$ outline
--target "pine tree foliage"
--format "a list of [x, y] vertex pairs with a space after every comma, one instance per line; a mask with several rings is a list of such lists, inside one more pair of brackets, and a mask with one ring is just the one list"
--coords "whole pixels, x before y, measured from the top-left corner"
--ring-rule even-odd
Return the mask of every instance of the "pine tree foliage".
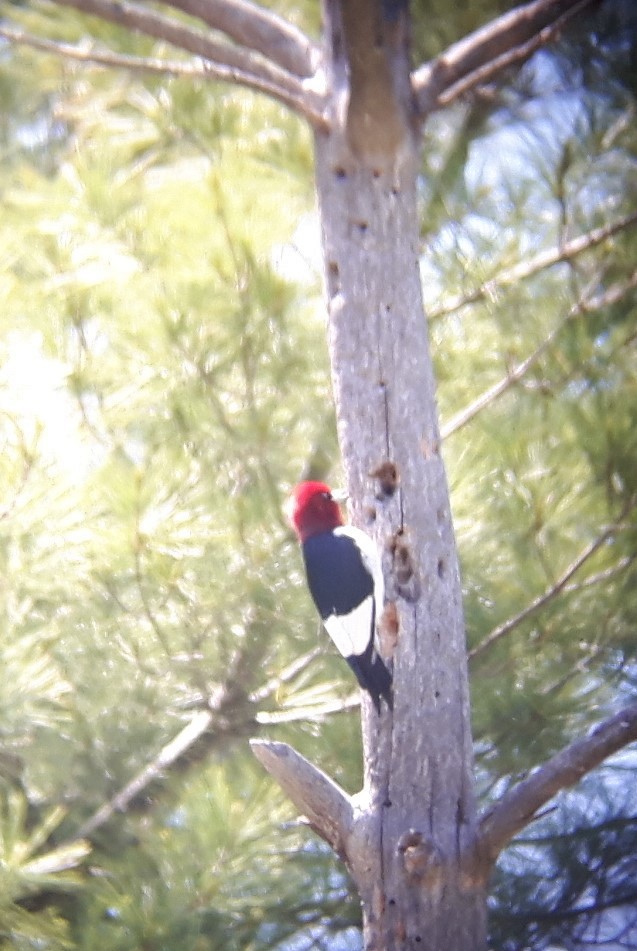
[[[613, 238], [611, 266], [608, 245], [541, 273], [532, 281], [497, 287], [498, 276], [520, 261], [631, 212], [635, 202], [629, 188], [594, 188], [609, 160], [594, 119], [604, 106], [609, 121], [608, 98], [594, 91], [589, 100], [573, 93], [569, 105], [563, 78], [556, 74], [552, 94], [530, 102], [523, 133], [505, 154], [509, 170], [495, 167], [506, 138], [515, 133], [516, 117], [493, 118], [484, 133], [483, 164], [469, 163], [465, 176], [478, 179], [471, 206], [455, 219], [453, 241], [468, 248], [479, 269], [473, 284], [495, 283], [481, 301], [440, 318], [434, 332], [441, 343], [440, 388], [443, 422], [506, 376], [534, 353], [537, 357], [527, 373], [475, 417], [469, 441], [461, 428], [448, 437], [448, 453], [462, 452], [465, 480], [458, 482], [454, 496], [460, 530], [487, 506], [490, 533], [472, 552], [482, 565], [468, 563], [464, 577], [472, 579], [466, 607], [477, 668], [498, 687], [490, 693], [488, 717], [494, 725], [517, 696], [519, 704], [515, 732], [522, 760], [503, 763], [506, 772], [528, 767], [536, 743], [546, 749], [545, 728], [553, 733], [550, 745], [557, 749], [574, 717], [595, 715], [590, 701], [591, 675], [599, 676], [600, 703], [610, 676], [613, 692], [629, 661], [634, 613], [631, 515], [635, 503], [634, 456], [634, 346], [631, 312], [635, 302], [628, 259], [635, 239], [629, 232]], [[523, 607], [552, 588], [580, 555], [600, 538], [602, 542], [562, 592], [501, 639], [485, 640]], [[496, 208], [509, 200], [526, 225], [495, 241]], [[475, 354], [471, 375], [453, 373], [463, 351]], [[488, 573], [498, 570], [498, 600], [490, 598]], [[477, 456], [484, 458], [488, 440], [490, 468], [473, 466]], [[451, 239], [448, 229], [433, 239], [443, 248]], [[567, 467], [570, 479], [557, 487], [556, 474]], [[623, 158], [631, 163], [633, 144], [627, 136]], [[466, 273], [471, 264], [464, 254], [459, 265]], [[532, 155], [542, 155], [539, 174]], [[481, 720], [480, 700], [476, 697], [478, 724]]]
[[64, 818], [64, 809], [60, 806], [53, 807], [35, 823], [28, 821], [29, 805], [24, 794], [16, 789], [5, 791], [0, 809], [0, 837], [1, 891], [0, 908], [2, 938], [18, 949], [32, 947], [39, 941], [57, 947], [71, 947], [69, 921], [52, 906], [35, 917], [28, 906], [31, 899], [46, 890], [55, 895], [75, 892], [81, 886], [81, 879], [74, 869], [90, 851], [89, 843], [77, 842], [46, 851], [43, 847]]
[[[635, 211], [634, 183], [621, 177], [634, 164], [635, 134], [627, 118], [635, 108], [631, 93], [616, 78], [624, 66], [621, 58], [605, 83], [582, 88], [582, 68], [572, 50], [567, 60], [536, 56], [506, 93], [506, 107], [477, 117], [478, 124], [456, 189], [445, 191], [445, 222], [429, 234], [424, 287], [429, 295], [440, 385], [439, 393], [466, 590], [465, 603], [473, 662], [474, 728], [486, 795], [529, 769], [634, 687], [635, 635], [635, 341], [634, 218], [609, 241], [521, 281], [513, 277], [521, 262], [531, 271], [534, 258]], [[573, 948], [618, 941], [631, 948], [637, 940], [629, 840], [634, 821], [634, 800], [624, 791], [635, 760], [629, 758], [622, 768], [608, 768], [605, 779], [591, 777], [581, 795], [570, 797], [525, 845], [511, 848], [501, 860], [493, 903], [493, 946], [518, 949], [556, 944]], [[477, 119], [460, 112], [441, 121], [447, 140]], [[587, 44], [577, 53], [589, 72], [607, 60], [607, 48], [597, 55]], [[449, 278], [450, 249], [456, 253]], [[510, 212], [501, 226], [502, 208]]]
[[635, 887], [635, 808], [634, 791], [626, 780], [634, 768], [633, 758], [623, 762], [620, 757], [600, 778], [586, 779], [580, 792], [541, 821], [529, 837], [518, 839], [498, 871], [497, 896], [492, 906], [493, 946], [512, 951], [526, 947], [541, 948], [556, 946], [568, 948], [595, 947], [633, 947], [637, 923]]
[[[320, 286], [314, 261], [310, 146], [304, 130], [277, 105], [232, 88], [183, 79], [128, 75], [5, 47], [0, 64], [1, 231], [0, 282], [0, 578], [0, 779], [3, 793], [1, 935], [7, 947], [156, 949], [357, 947], [358, 911], [344, 874], [247, 755], [245, 739], [262, 729], [305, 750], [352, 791], [360, 784], [360, 745], [347, 674], [321, 641], [281, 506], [288, 485], [309, 472], [338, 478]], [[601, 18], [597, 36], [571, 37], [561, 56], [542, 53], [488, 99], [455, 106], [428, 125], [422, 172], [422, 273], [437, 369], [444, 447], [462, 563], [473, 672], [473, 709], [484, 803], [635, 690], [636, 508], [635, 222], [572, 256], [569, 242], [635, 213], [635, 108], [622, 56], [612, 55], [610, 21]], [[595, 911], [632, 903], [634, 812], [628, 759], [592, 778], [503, 855], [496, 878], [492, 911], [494, 946], [514, 949], [607, 940]], [[210, 727], [177, 765], [158, 770], [124, 811], [94, 831], [87, 861], [82, 826], [148, 766], [201, 710], [210, 713]], [[89, 21], [49, 4], [4, 5], [11, 20], [46, 35], [80, 42]], [[91, 34], [116, 41], [122, 51], [153, 52], [152, 42], [91, 21]], [[444, 44], [476, 24], [455, 23], [439, 10], [440, 36], [416, 32], [416, 43]], [[549, 268], [540, 258], [557, 248], [563, 257]], [[633, 924], [622, 940], [637, 947]]]
[[[30, 82], [39, 58], [25, 53], [7, 63], [7, 76], [25, 86], [24, 111], [14, 113], [14, 140], [4, 168], [3, 373], [3, 611], [6, 620], [2, 669], [4, 781], [17, 784], [36, 811], [62, 801], [70, 806], [59, 840], [74, 839], [81, 822], [127, 783], [179, 732], [195, 711], [224, 700], [208, 741], [218, 751], [215, 768], [193, 765], [189, 789], [177, 778], [163, 814], [155, 818], [157, 788], [145, 791], [138, 806], [154, 815], [108, 835], [81, 897], [73, 896], [77, 945], [137, 947], [142, 939], [190, 947], [235, 933], [235, 947], [268, 946], [315, 918], [338, 929], [345, 884], [322, 849], [313, 846], [255, 765], [234, 765], [258, 714], [288, 712], [293, 723], [281, 729], [312, 737], [307, 711], [336, 699], [336, 666], [320, 660], [279, 682], [279, 672], [315, 646], [316, 623], [287, 580], [300, 577], [296, 553], [280, 510], [280, 482], [296, 479], [313, 444], [333, 445], [322, 321], [312, 296], [306, 301], [283, 275], [285, 266], [304, 269], [313, 288], [317, 279], [295, 243], [297, 220], [309, 207], [307, 141], [276, 107], [185, 83], [147, 84], [84, 71], [49, 61], [56, 97], [52, 106], [46, 88]], [[52, 144], [35, 136], [46, 107], [60, 163], [51, 171], [45, 158]], [[315, 412], [293, 393], [303, 377]], [[255, 148], [254, 125], [273, 128]], [[292, 167], [282, 168], [282, 155], [295, 142]], [[276, 890], [264, 887], [266, 869], [280, 882]], [[273, 820], [290, 826], [281, 839], [272, 829]], [[303, 891], [312, 896], [309, 909], [296, 904]], [[192, 823], [204, 837], [194, 849]]]

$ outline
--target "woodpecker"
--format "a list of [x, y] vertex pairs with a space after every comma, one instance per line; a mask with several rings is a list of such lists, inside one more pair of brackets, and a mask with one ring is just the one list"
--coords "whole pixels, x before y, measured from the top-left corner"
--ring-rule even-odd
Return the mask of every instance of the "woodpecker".
[[375, 641], [376, 625], [383, 610], [384, 588], [381, 562], [376, 546], [370, 537], [357, 528], [344, 525], [340, 508], [329, 487], [322, 482], [308, 481], [300, 484], [293, 491], [288, 510], [291, 523], [301, 545], [309, 589], [324, 626], [339, 651], [351, 667], [361, 687], [369, 693], [376, 709], [380, 714], [381, 698], [392, 708], [391, 674], [377, 651]]

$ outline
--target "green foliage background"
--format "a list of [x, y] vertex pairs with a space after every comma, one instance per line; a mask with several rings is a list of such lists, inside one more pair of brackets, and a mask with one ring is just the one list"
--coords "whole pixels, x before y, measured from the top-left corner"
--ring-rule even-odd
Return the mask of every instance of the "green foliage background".
[[[0, 945], [20, 949], [358, 948], [358, 909], [343, 871], [301, 822], [248, 752], [247, 737], [265, 735], [289, 740], [353, 791], [360, 786], [360, 747], [351, 680], [319, 632], [281, 505], [291, 484], [308, 473], [339, 479], [327, 356], [309, 135], [278, 106], [239, 90], [180, 79], [127, 75], [6, 46], [0, 49], [0, 802]], [[526, 279], [506, 281], [511, 267], [635, 210], [635, 99], [610, 42], [619, 27], [600, 16], [594, 34], [571, 38], [559, 56], [540, 54], [493, 97], [435, 115], [426, 130], [422, 182], [422, 272], [438, 378], [442, 429], [534, 352], [529, 370], [444, 439], [464, 579], [478, 771], [484, 802], [628, 697], [635, 681], [637, 437], [634, 227]], [[510, 949], [581, 940], [591, 915], [571, 913], [597, 887], [593, 910], [630, 901], [625, 843], [634, 830], [635, 807], [623, 758], [538, 827], [538, 837], [511, 849], [500, 867], [493, 904], [495, 946]], [[200, 710], [211, 710], [211, 728], [174, 767], [159, 772], [127, 809], [84, 840], [82, 825], [158, 755]], [[45, 3], [3, 4], [2, 13], [36, 33], [80, 41], [88, 27], [120, 49], [162, 53], [149, 43]], [[476, 24], [440, 12], [438, 40], [417, 23], [416, 45], [429, 55]], [[540, 850], [546, 867], [561, 868], [562, 886], [539, 895], [533, 871]], [[622, 838], [603, 837], [609, 821], [621, 824]], [[511, 630], [489, 644], [484, 640], [512, 618]], [[561, 579], [589, 548], [594, 549], [571, 578]], [[595, 841], [580, 834], [587, 825], [600, 830]], [[547, 603], [514, 620], [544, 594]], [[483, 286], [475, 302], [457, 301]]]

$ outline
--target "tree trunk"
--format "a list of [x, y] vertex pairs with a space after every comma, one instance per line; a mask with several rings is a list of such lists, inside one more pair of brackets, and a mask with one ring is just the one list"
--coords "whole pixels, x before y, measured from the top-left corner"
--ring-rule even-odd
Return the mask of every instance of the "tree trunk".
[[[438, 430], [434, 383], [420, 288], [417, 200], [418, 136], [415, 117], [447, 105], [515, 62], [523, 61], [594, 0], [534, 0], [499, 17], [410, 74], [408, 0], [324, 0], [324, 55], [308, 38], [269, 9], [249, 3], [169, 0], [161, 6], [189, 14], [195, 22], [141, 4], [94, 0], [56, 0], [194, 53], [197, 62], [173, 62], [60, 43], [1, 25], [4, 38], [85, 61], [93, 59], [111, 66], [197, 75], [238, 83], [274, 97], [310, 121], [315, 135], [317, 189], [322, 220], [332, 370], [340, 439], [355, 523], [374, 535], [384, 558], [388, 606], [382, 619], [383, 651], [394, 671], [394, 706], [378, 715], [363, 696], [364, 789], [354, 798], [286, 744], [253, 740], [254, 751], [313, 826], [347, 863], [362, 900], [366, 948], [378, 951], [412, 948], [421, 951], [478, 951], [486, 945], [486, 881], [489, 868], [512, 837], [529, 823], [550, 798], [637, 737], [637, 703], [629, 705], [554, 756], [511, 789], [476, 823], [467, 670], [459, 574]], [[88, 820], [80, 835], [91, 834], [210, 729], [214, 707], [194, 720], [142, 771]], [[586, 558], [618, 528], [634, 503], [632, 499], [616, 523], [583, 554]], [[580, 558], [551, 590], [556, 592], [583, 562]], [[476, 651], [504, 634], [501, 625]], [[599, 228], [594, 241], [609, 236]]]
[[[366, 700], [364, 717], [365, 787], [359, 801], [358, 827], [347, 851], [347, 860], [362, 898], [366, 949], [479, 950], [485, 943], [485, 878], [474, 853], [476, 818], [473, 784], [466, 655], [458, 568], [445, 475], [440, 453], [433, 378], [422, 303], [418, 265], [418, 224], [415, 209], [415, 155], [405, 152], [401, 165], [383, 173], [351, 160], [345, 165], [337, 135], [320, 136], [316, 144], [317, 178], [326, 264], [332, 364], [340, 443], [353, 505], [352, 521], [374, 535], [389, 567], [389, 591], [397, 606], [398, 626], [394, 665], [395, 692], [393, 716], [385, 711], [380, 722]], [[387, 484], [388, 463], [397, 470], [397, 491]]]
[[[445, 473], [441, 457], [434, 384], [419, 277], [419, 234], [416, 193], [417, 147], [406, 108], [385, 137], [374, 127], [383, 110], [365, 102], [363, 119], [353, 120], [355, 101], [333, 119], [331, 132], [316, 134], [316, 180], [323, 235], [331, 360], [340, 442], [352, 507], [352, 521], [374, 536], [384, 556], [389, 606], [382, 623], [388, 653], [394, 653], [394, 711], [384, 711], [380, 719], [364, 699], [365, 786], [356, 800], [353, 831], [344, 847], [345, 857], [362, 898], [366, 949], [386, 950], [414, 948], [436, 951], [475, 951], [485, 946], [486, 875], [475, 848], [476, 821], [467, 668], [460, 582]], [[332, 84], [336, 94], [346, 75], [334, 44]]]

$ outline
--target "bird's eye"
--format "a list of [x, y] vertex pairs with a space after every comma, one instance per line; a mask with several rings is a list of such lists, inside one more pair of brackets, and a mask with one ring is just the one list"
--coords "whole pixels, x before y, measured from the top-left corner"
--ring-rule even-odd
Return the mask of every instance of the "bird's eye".
[[323, 492], [322, 495], [323, 498], [328, 501], [332, 501], [332, 494], [329, 492]]

